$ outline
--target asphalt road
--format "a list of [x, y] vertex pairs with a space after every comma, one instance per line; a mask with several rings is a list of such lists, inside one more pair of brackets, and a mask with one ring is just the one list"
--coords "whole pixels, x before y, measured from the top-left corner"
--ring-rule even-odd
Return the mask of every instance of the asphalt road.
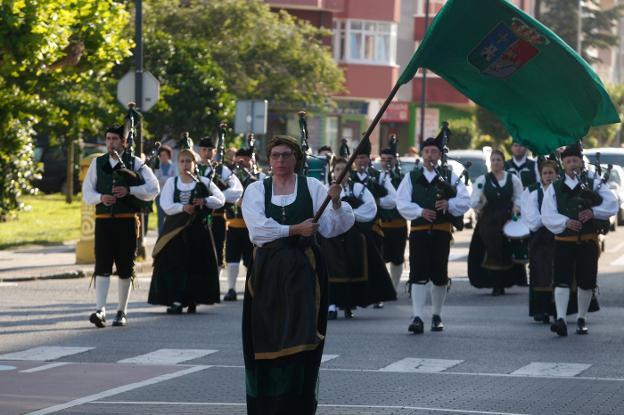
[[[355, 319], [330, 321], [320, 378], [320, 414], [624, 414], [624, 324], [624, 278], [624, 228], [607, 236], [606, 249], [600, 260], [599, 301], [602, 309], [588, 318], [590, 335], [560, 338], [528, 317], [528, 295], [526, 287], [513, 287], [505, 296], [491, 297], [489, 290], [476, 290], [466, 280], [466, 260], [470, 230], [456, 234], [451, 253], [450, 273], [454, 280], [443, 314], [445, 332], [413, 336], [406, 331], [411, 318], [411, 303], [401, 288], [399, 300], [381, 309], [357, 309]], [[96, 329], [86, 320], [93, 309], [94, 293], [86, 279], [38, 281], [0, 284], [0, 415], [23, 414], [245, 414], [245, 392], [240, 330], [242, 301], [199, 307], [196, 315], [166, 316], [164, 309], [146, 304], [149, 275], [140, 275], [138, 288], [131, 297], [128, 327]], [[116, 282], [112, 282], [108, 310], [115, 310], [117, 295]]]

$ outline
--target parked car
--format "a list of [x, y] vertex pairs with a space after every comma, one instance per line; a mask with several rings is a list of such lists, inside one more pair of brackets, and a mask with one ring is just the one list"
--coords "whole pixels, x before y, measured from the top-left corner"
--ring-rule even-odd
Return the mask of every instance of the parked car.
[[610, 164], [617, 165], [624, 168], [624, 148], [593, 148], [591, 149], [585, 149], [583, 152], [588, 158], [592, 163], [596, 163], [596, 155], [599, 151], [600, 155], [600, 164]]
[[[617, 214], [615, 218], [618, 226], [624, 226], [624, 170], [621, 166], [617, 165], [613, 165], [611, 173], [607, 182], [608, 187], [614, 192], [617, 198], [618, 202], [619, 209]], [[602, 168], [606, 170], [606, 165]]]
[[448, 156], [459, 161], [461, 164], [465, 164], [470, 161], [471, 165], [468, 169], [470, 179], [473, 184], [475, 180], [482, 175], [486, 174], [489, 170], [489, 159], [482, 150], [450, 150]]

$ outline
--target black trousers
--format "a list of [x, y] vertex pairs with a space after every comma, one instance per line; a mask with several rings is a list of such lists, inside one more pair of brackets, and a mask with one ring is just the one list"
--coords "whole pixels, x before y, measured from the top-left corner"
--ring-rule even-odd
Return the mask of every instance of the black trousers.
[[450, 249], [451, 234], [445, 231], [433, 230], [431, 232], [427, 231], [415, 231], [410, 233], [410, 253], [409, 257], [410, 265], [410, 271], [409, 282], [413, 284], [425, 284], [431, 280], [435, 286], [445, 286], [448, 282], [448, 260]]
[[220, 269], [223, 265], [224, 257], [224, 248], [226, 233], [226, 224], [225, 220], [223, 216], [212, 216], [212, 229], [215, 245], [217, 256], [217, 264]]
[[247, 228], [234, 228], [230, 227], [227, 231], [227, 243], [225, 249], [225, 253], [226, 263], [238, 263], [242, 258], [244, 266], [248, 268], [249, 266], [253, 249], [253, 245], [249, 238], [249, 233]]
[[111, 276], [114, 262], [119, 278], [124, 279], [131, 278], [134, 274], [134, 263], [137, 246], [137, 231], [136, 220], [133, 218], [96, 218], [95, 223], [95, 274], [99, 276]]
[[404, 263], [404, 255], [407, 242], [407, 225], [399, 228], [390, 228], [382, 227], [384, 233], [383, 242], [383, 254], [385, 262], [390, 262], [396, 265], [400, 265]]
[[554, 261], [554, 272], [553, 285], [556, 287], [570, 287], [575, 276], [577, 285], [580, 289], [589, 290], [596, 288], [597, 278], [599, 248], [596, 240], [581, 241], [580, 243], [555, 240]]

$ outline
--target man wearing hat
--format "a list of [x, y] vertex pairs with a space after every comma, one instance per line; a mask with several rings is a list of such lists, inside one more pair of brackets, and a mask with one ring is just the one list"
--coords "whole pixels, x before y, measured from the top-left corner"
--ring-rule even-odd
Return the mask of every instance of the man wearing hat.
[[[237, 301], [236, 282], [239, 272], [241, 258], [245, 267], [249, 267], [250, 262], [253, 249], [253, 245], [249, 238], [249, 233], [243, 218], [241, 206], [243, 195], [237, 201], [226, 209], [227, 227], [225, 253], [228, 277], [228, 290], [223, 299], [225, 301]], [[263, 172], [254, 173], [252, 163], [252, 149], [240, 149], [236, 151], [234, 159], [234, 174], [242, 184], [245, 190], [252, 182], [265, 180], [266, 176]]]
[[[420, 152], [424, 163], [404, 177], [397, 191], [397, 209], [404, 218], [411, 221], [410, 244], [410, 272], [409, 279], [414, 318], [408, 329], [415, 334], [424, 333], [423, 311], [428, 292], [431, 291], [432, 315], [431, 331], [443, 331], [441, 312], [446, 297], [448, 278], [448, 258], [450, 247], [453, 217], [462, 216], [470, 207], [470, 196], [465, 186], [450, 169], [441, 172], [438, 165], [444, 147], [440, 139], [429, 138], [422, 143]], [[445, 198], [440, 196], [440, 174], [444, 175], [442, 180], [455, 189], [455, 196]], [[430, 281], [432, 283], [431, 288], [427, 286]]]
[[225, 207], [215, 210], [212, 215], [211, 224], [217, 255], [217, 263], [220, 269], [223, 265], [224, 247], [226, 236], [226, 228], [225, 209], [236, 202], [242, 195], [243, 191], [243, 187], [240, 181], [224, 163], [213, 160], [215, 153], [215, 145], [210, 137], [205, 137], [200, 140], [199, 147], [200, 162], [198, 166], [200, 175], [210, 178], [222, 191], [225, 197], [226, 203]]
[[586, 319], [594, 291], [597, 285], [597, 273], [599, 252], [598, 243], [598, 234], [604, 232], [604, 226], [608, 227], [608, 219], [618, 212], [618, 204], [615, 196], [599, 177], [588, 177], [587, 172], [583, 170], [582, 146], [580, 142], [568, 146], [561, 155], [565, 175], [552, 184], [545, 193], [542, 208], [542, 219], [544, 224], [555, 236], [554, 268], [553, 273], [556, 320], [551, 326], [551, 330], [561, 336], [567, 336], [567, 327], [566, 318], [572, 282], [576, 278], [577, 290], [578, 314], [576, 334], [588, 334]]
[[539, 176], [538, 164], [535, 160], [529, 159], [527, 154], [528, 152], [527, 148], [513, 141], [511, 149], [512, 153], [512, 158], [506, 161], [504, 167], [506, 171], [520, 178], [525, 189], [530, 186], [536, 183]]
[[96, 311], [90, 315], [89, 321], [97, 327], [102, 329], [106, 324], [106, 301], [114, 262], [119, 277], [118, 284], [118, 306], [116, 316], [112, 323], [113, 326], [127, 326], [127, 309], [129, 298], [131, 281], [134, 276], [134, 262], [136, 254], [138, 231], [140, 225], [139, 216], [143, 202], [153, 201], [160, 191], [158, 181], [150, 168], [137, 157], [132, 158], [126, 151], [127, 139], [123, 126], [113, 125], [106, 130], [105, 139], [108, 153], [93, 160], [89, 168], [82, 186], [83, 198], [86, 204], [95, 205], [95, 269]]

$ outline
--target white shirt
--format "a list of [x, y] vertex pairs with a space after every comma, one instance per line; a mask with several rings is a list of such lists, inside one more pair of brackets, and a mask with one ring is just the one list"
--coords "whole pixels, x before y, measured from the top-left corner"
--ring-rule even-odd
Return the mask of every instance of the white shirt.
[[[569, 219], [579, 219], [577, 218], [570, 218], [558, 212], [556, 197], [554, 186], [550, 185], [545, 193], [542, 208], [542, 220], [544, 225], [554, 234], [561, 234], [566, 228], [566, 224]], [[598, 177], [593, 184], [593, 190], [597, 192], [603, 199], [601, 204], [591, 208], [595, 218], [598, 219], [607, 220], [618, 212], [618, 203], [615, 195], [604, 183], [598, 191], [600, 180]], [[572, 189], [579, 183], [578, 179], [569, 177], [566, 173], [564, 181], [564, 185]]]
[[[271, 218], [267, 218], [265, 212], [265, 197], [264, 184], [261, 180], [248, 185], [242, 203], [243, 217], [248, 229], [251, 242], [259, 246], [289, 235], [289, 225], [283, 225]], [[319, 231], [322, 236], [329, 238], [339, 235], [347, 231], [353, 226], [355, 219], [353, 211], [347, 203], [342, 203], [338, 209], [334, 209], [330, 201], [329, 206], [325, 209], [319, 221]], [[313, 202], [313, 211], [317, 212], [327, 195], [327, 190], [319, 180], [311, 177], [307, 177], [308, 188]], [[297, 176], [294, 192], [288, 195], [272, 195], [271, 202], [279, 206], [286, 206], [292, 204], [297, 198]]]
[[[226, 183], [228, 187], [222, 193], [224, 194], [226, 203], [234, 203], [242, 196], [243, 192], [243, 187], [240, 181], [236, 175], [232, 174], [231, 170], [227, 166], [223, 165], [222, 170], [221, 179]], [[212, 166], [208, 165], [204, 173], [204, 176], [209, 176], [212, 171]]]
[[[174, 191], [176, 187], [176, 178], [172, 177], [167, 180], [160, 195], [160, 206], [167, 215], [174, 215], [183, 212], [184, 204], [174, 202]], [[221, 207], [225, 204], [225, 198], [223, 194], [216, 184], [205, 177], [198, 178], [206, 185], [209, 186], [210, 196], [205, 199], [207, 207], [211, 209], [217, 209]], [[193, 181], [187, 183], [183, 182], [178, 176], [177, 185], [177, 189], [181, 191], [190, 191], [194, 189], [197, 184]]]
[[[402, 180], [397, 190], [397, 197], [396, 202], [399, 213], [407, 220], [413, 220], [422, 217], [423, 208], [416, 203], [412, 202], [412, 188], [411, 174], [406, 174]], [[470, 209], [470, 196], [464, 183], [453, 173], [451, 175], [451, 185], [457, 184], [457, 195], [449, 200], [449, 206], [448, 213], [453, 216], [457, 217], [462, 216]], [[437, 171], [433, 170], [429, 171], [426, 167], [422, 167], [422, 174], [430, 184], [437, 175]]]
[[[377, 206], [374, 198], [372, 194], [365, 186], [360, 183], [353, 183], [353, 195], [364, 203], [356, 209], [352, 209], [355, 217], [355, 222], [369, 222], [375, 219], [377, 212]], [[341, 198], [349, 195], [348, 190], [343, 187], [341, 194]]]
[[[538, 196], [539, 191], [537, 190], [531, 192], [527, 187], [523, 192], [521, 198], [521, 210], [522, 214], [521, 218], [530, 230], [531, 232], [535, 232], [540, 229], [543, 225]], [[540, 188], [545, 192], [546, 190], [540, 181]]]
[[[384, 179], [384, 175], [382, 172], [377, 180], [377, 184], [382, 184], [388, 193], [386, 196], [379, 198], [379, 205], [382, 209], [391, 210], [396, 207], [396, 191], [394, 187], [391, 182], [390, 176], [388, 174]], [[357, 175], [360, 180], [363, 181], [370, 176], [365, 172], [357, 172]]]
[[[143, 163], [140, 158], [135, 157], [134, 166], [134, 171], [139, 173], [145, 182], [142, 186], [129, 186], [129, 193], [142, 201], [153, 201], [160, 191], [158, 181], [151, 169]], [[92, 160], [82, 185], [83, 201], [89, 205], [96, 205], [101, 203], [101, 198], [102, 194], [96, 191], [97, 175], [97, 158]], [[119, 161], [109, 156], [109, 163], [113, 169], [119, 162]]]
[[[497, 180], [500, 187], [503, 187], [507, 180], [508, 175], [511, 175], [513, 190], [512, 202], [517, 210], [520, 210], [523, 187], [521, 180], [515, 175], [504, 171], [504, 174], [501, 180]], [[486, 175], [482, 175], [474, 182], [471, 198], [471, 207], [477, 209], [483, 208], [487, 203], [487, 201], [483, 195], [483, 189], [485, 185], [485, 179]]]
[[[513, 170], [518, 174], [518, 178], [522, 170], [517, 170], [526, 163], [528, 159], [528, 158], [526, 154], [518, 161], [513, 157], [511, 158], [513, 166], [512, 169]], [[535, 177], [539, 179], [540, 175], [539, 170], [539, 166], [537, 160], [531, 160], [536, 162], [534, 164], [534, 169]], [[526, 166], [522, 169], [524, 170], [528, 170], [530, 169]]]

